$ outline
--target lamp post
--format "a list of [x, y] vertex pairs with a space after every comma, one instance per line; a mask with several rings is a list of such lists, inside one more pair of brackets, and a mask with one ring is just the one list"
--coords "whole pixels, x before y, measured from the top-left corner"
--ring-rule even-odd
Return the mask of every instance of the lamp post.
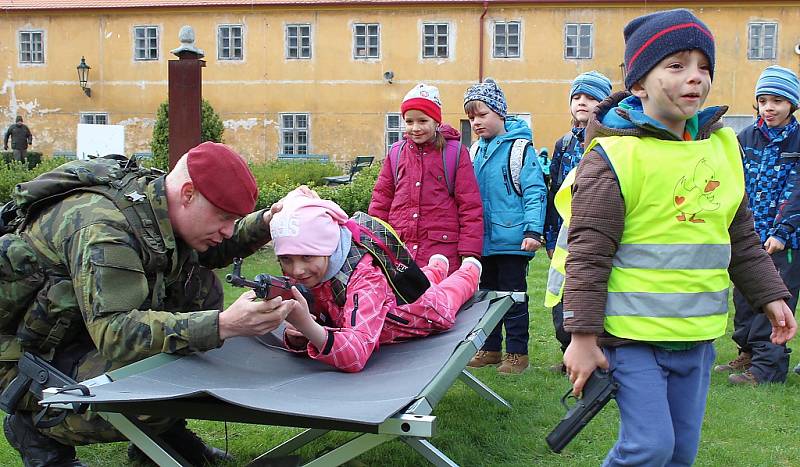
[[87, 86], [88, 80], [88, 74], [91, 67], [87, 65], [85, 61], [85, 57], [82, 56], [80, 64], [77, 67], [77, 71], [80, 85], [87, 97], [91, 97], [91, 89]]

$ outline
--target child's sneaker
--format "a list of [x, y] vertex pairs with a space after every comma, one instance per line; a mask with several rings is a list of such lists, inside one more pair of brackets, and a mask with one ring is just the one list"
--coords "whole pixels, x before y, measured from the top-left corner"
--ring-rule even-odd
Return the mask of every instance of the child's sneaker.
[[714, 372], [743, 372], [749, 369], [751, 365], [751, 354], [747, 352], [741, 352], [737, 357], [726, 364], [718, 365], [714, 367]]
[[443, 255], [439, 254], [435, 254], [430, 257], [428, 262], [428, 266], [445, 271], [445, 272], [449, 271], [449, 261], [447, 257]]
[[501, 374], [513, 375], [523, 373], [529, 366], [529, 359], [528, 355], [513, 353], [507, 353], [503, 359], [503, 361], [496, 371]]
[[472, 257], [468, 257], [463, 260], [460, 268], [464, 268], [473, 266], [477, 268], [478, 273], [478, 277], [480, 277], [482, 270], [482, 265], [480, 261], [476, 258]]
[[758, 379], [752, 373], [749, 369], [741, 373], [737, 373], [731, 374], [728, 378], [728, 382], [731, 384], [741, 386], [756, 386], [760, 383]]
[[473, 368], [479, 368], [484, 367], [490, 365], [496, 365], [500, 363], [502, 355], [500, 351], [491, 351], [479, 350], [473, 358], [469, 362], [466, 366]]

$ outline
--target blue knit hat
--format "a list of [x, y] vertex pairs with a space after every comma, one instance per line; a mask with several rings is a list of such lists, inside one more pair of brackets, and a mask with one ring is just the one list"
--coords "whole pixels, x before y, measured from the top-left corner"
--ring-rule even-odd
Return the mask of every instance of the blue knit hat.
[[624, 61], [627, 73], [625, 80], [626, 89], [630, 90], [633, 85], [644, 77], [655, 65], [668, 56], [681, 51], [698, 49], [703, 52], [707, 57], [710, 63], [710, 75], [713, 80], [715, 57], [715, 49], [714, 38], [708, 27], [689, 11], [685, 9], [676, 9], [649, 14], [635, 18], [624, 27], [625, 49]]
[[610, 95], [612, 87], [611, 82], [606, 76], [596, 71], [589, 71], [579, 75], [573, 80], [570, 92], [570, 99], [575, 95], [580, 93], [588, 95], [598, 101], [602, 101]]
[[781, 96], [787, 99], [793, 106], [798, 107], [800, 100], [800, 83], [797, 76], [792, 70], [777, 65], [773, 65], [766, 68], [760, 76], [756, 84], [755, 93], [756, 98], [760, 95], [767, 94]]
[[464, 106], [470, 101], [480, 101], [486, 104], [488, 107], [502, 118], [505, 119], [507, 114], [507, 103], [504, 94], [497, 83], [491, 78], [485, 78], [483, 82], [470, 86], [465, 93], [464, 98]]

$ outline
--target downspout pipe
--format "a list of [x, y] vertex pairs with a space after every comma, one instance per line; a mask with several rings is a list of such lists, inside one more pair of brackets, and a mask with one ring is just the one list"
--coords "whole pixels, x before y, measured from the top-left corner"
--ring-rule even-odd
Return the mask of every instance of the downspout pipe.
[[488, 11], [488, 0], [484, 0], [483, 5], [483, 11], [480, 17], [479, 22], [479, 56], [478, 60], [479, 64], [479, 75], [478, 82], [483, 82], [484, 54], [484, 19]]

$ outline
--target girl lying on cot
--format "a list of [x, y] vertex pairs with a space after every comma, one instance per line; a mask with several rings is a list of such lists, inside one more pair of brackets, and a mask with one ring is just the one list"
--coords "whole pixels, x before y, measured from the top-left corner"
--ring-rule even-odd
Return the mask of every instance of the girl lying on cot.
[[476, 292], [481, 272], [480, 262], [473, 258], [466, 259], [460, 268], [448, 277], [449, 263], [443, 255], [434, 255], [422, 270], [431, 285], [414, 303], [398, 305], [396, 296], [386, 276], [370, 254], [353, 246], [352, 222], [346, 225], [349, 216], [333, 201], [321, 199], [308, 189], [298, 188], [287, 195], [282, 201], [283, 208], [273, 216], [270, 226], [274, 248], [284, 275], [310, 289], [314, 298], [312, 307], [294, 287], [295, 304], [288, 316], [284, 342], [289, 350], [307, 353], [311, 358], [325, 362], [345, 372], [357, 372], [363, 369], [371, 354], [382, 344], [389, 344], [444, 331], [453, 327], [457, 311]]

